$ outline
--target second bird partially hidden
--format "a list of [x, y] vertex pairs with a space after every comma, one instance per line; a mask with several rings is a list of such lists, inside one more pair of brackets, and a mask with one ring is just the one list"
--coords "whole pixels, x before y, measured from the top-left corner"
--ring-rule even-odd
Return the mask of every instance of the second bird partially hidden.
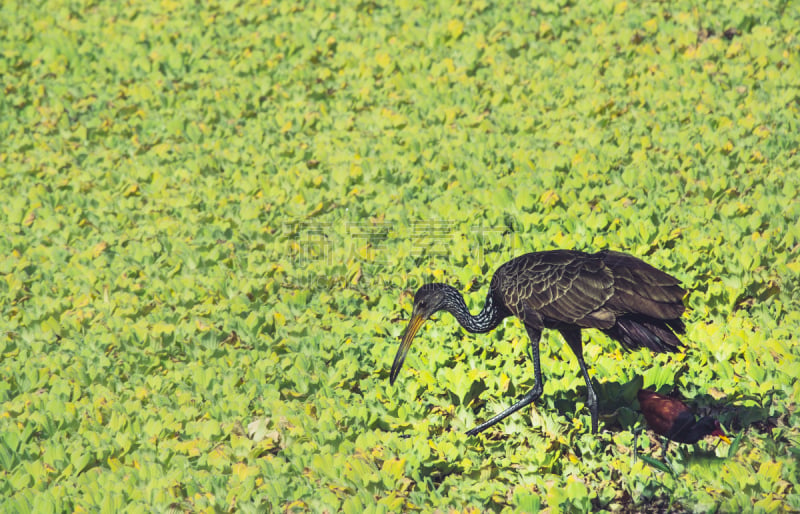
[[[687, 444], [694, 444], [709, 434], [718, 437], [730, 445], [731, 441], [722, 431], [719, 421], [709, 416], [702, 417], [698, 421], [688, 406], [678, 399], [662, 395], [646, 389], [641, 389], [637, 394], [640, 407], [649, 427], [656, 433], [664, 437], [662, 445], [662, 459], [666, 459], [666, 453], [669, 440]], [[634, 452], [638, 451], [635, 437], [634, 439]]]
[[396, 380], [412, 341], [423, 322], [436, 312], [443, 310], [450, 312], [467, 331], [475, 333], [487, 332], [497, 327], [504, 318], [514, 315], [521, 320], [530, 338], [530, 356], [534, 366], [535, 385], [513, 405], [466, 433], [475, 435], [541, 397], [543, 386], [540, 368], [539, 345], [542, 329], [557, 329], [575, 354], [587, 386], [587, 405], [591, 413], [592, 433], [596, 433], [598, 422], [598, 403], [582, 354], [581, 329], [597, 328], [629, 350], [645, 347], [656, 352], [675, 352], [682, 344], [675, 334], [682, 334], [685, 330], [681, 317], [685, 309], [682, 300], [685, 292], [677, 279], [630, 255], [612, 251], [603, 251], [592, 254], [571, 250], [555, 250], [526, 254], [506, 262], [494, 273], [484, 307], [475, 317], [468, 310], [461, 294], [454, 287], [439, 283], [425, 284], [416, 292], [411, 319], [399, 347], [390, 372], [390, 383]]

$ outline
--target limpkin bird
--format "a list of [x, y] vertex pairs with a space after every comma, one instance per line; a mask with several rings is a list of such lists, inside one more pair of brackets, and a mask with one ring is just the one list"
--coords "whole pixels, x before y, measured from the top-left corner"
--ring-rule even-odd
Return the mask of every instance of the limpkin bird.
[[662, 459], [665, 458], [669, 439], [679, 443], [693, 444], [709, 435], [717, 436], [730, 445], [731, 441], [722, 431], [719, 421], [709, 416], [697, 420], [688, 406], [678, 399], [662, 395], [642, 388], [637, 395], [641, 410], [649, 427], [656, 433], [664, 437], [662, 444]]
[[524, 254], [500, 266], [492, 278], [484, 307], [476, 317], [470, 313], [461, 294], [454, 287], [439, 283], [424, 284], [416, 293], [411, 318], [396, 355], [390, 373], [390, 384], [396, 380], [412, 341], [420, 326], [434, 313], [443, 310], [450, 312], [468, 332], [485, 333], [497, 327], [505, 317], [515, 316], [521, 320], [530, 338], [529, 356], [533, 362], [535, 385], [513, 405], [480, 425], [468, 431], [467, 435], [475, 435], [538, 399], [543, 391], [539, 354], [539, 345], [542, 329], [558, 329], [576, 356], [587, 387], [587, 405], [591, 414], [592, 432], [597, 433], [598, 403], [582, 354], [581, 329], [597, 328], [629, 350], [645, 347], [656, 352], [675, 352], [682, 345], [675, 333], [682, 334], [686, 330], [680, 318], [685, 309], [682, 300], [685, 292], [677, 279], [635, 257], [615, 251], [603, 251], [592, 254], [571, 250], [555, 250]]

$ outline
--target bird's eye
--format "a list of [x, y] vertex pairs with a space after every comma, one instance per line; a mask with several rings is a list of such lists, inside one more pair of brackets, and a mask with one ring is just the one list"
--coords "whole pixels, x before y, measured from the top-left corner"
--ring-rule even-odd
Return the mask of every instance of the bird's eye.
[[419, 303], [420, 308], [425, 306], [425, 301], [423, 300], [422, 299]]

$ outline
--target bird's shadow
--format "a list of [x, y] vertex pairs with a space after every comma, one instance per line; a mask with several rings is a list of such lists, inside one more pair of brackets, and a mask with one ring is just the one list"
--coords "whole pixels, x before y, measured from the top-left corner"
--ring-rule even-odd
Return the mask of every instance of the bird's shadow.
[[598, 382], [592, 382], [598, 397], [599, 407], [599, 415], [603, 428], [615, 432], [626, 430], [633, 430], [641, 418], [638, 406], [637, 392], [643, 387], [643, 378], [640, 374], [633, 377], [634, 378], [624, 383], [614, 381]]
[[773, 429], [779, 425], [779, 419], [788, 416], [788, 412], [780, 412], [779, 403], [775, 402], [775, 396], [779, 391], [771, 390], [760, 396], [739, 394], [711, 396], [708, 392], [696, 396], [690, 401], [698, 416], [711, 416], [719, 420], [723, 427], [733, 434], [752, 429], [762, 434], [771, 434]]
[[[711, 416], [719, 420], [732, 439], [738, 433], [752, 428], [761, 433], [770, 433], [777, 425], [778, 418], [788, 414], [774, 415], [773, 392], [762, 397], [740, 395], [722, 396], [713, 396], [707, 393], [698, 394], [688, 402], [697, 417]], [[600, 428], [614, 433], [639, 430], [645, 427], [645, 421], [639, 409], [637, 394], [644, 382], [642, 375], [637, 375], [627, 382], [610, 381], [598, 382], [592, 378], [593, 386], [598, 396]], [[587, 388], [583, 385], [571, 390], [560, 390], [550, 394], [546, 400], [554, 408], [558, 415], [568, 419], [581, 414], [589, 415], [588, 410], [576, 408], [577, 402], [585, 402]], [[478, 399], [483, 391], [487, 389], [483, 381], [474, 381], [465, 399], [477, 416], [485, 415], [485, 400], [473, 402], [469, 399]], [[680, 398], [677, 386], [664, 385], [655, 392]], [[714, 452], [707, 452], [696, 448], [694, 456], [698, 458], [716, 458]], [[446, 421], [438, 430], [434, 429], [433, 435], [439, 435], [450, 430], [450, 422]], [[442, 409], [434, 404], [427, 404], [427, 411]], [[509, 394], [512, 398], [521, 392], [513, 387]], [[450, 402], [458, 402], [457, 398], [451, 397]], [[541, 406], [543, 397], [535, 403]], [[406, 433], [400, 437], [410, 437]], [[443, 415], [446, 419], [452, 415]]]

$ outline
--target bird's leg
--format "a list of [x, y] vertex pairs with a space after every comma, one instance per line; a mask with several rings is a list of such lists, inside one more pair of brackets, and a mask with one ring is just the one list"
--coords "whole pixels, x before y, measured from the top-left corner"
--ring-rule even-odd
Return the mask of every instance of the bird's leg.
[[633, 431], [633, 463], [631, 464], [635, 464], [637, 460], [638, 450], [638, 437], [644, 428], [640, 425], [635, 427]]
[[581, 332], [579, 328], [566, 328], [559, 331], [575, 354], [587, 386], [587, 406], [591, 412], [592, 433], [597, 433], [598, 425], [598, 406], [596, 394], [593, 388], [582, 354], [582, 349]]
[[540, 368], [539, 353], [539, 342], [541, 334], [540, 330], [526, 326], [530, 339], [530, 350], [529, 355], [533, 361], [535, 381], [533, 388], [520, 398], [515, 404], [493, 417], [489, 420], [468, 431], [467, 435], [475, 435], [492, 426], [517, 411], [537, 400], [541, 395], [543, 390], [543, 386]]

